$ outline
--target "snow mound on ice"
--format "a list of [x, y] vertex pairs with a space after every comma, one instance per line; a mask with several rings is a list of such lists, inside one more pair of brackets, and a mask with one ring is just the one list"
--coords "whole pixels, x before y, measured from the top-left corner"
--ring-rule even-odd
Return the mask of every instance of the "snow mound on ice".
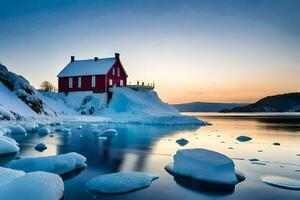
[[69, 172], [74, 170], [77, 169], [86, 167], [86, 158], [78, 153], [73, 152], [71, 153], [63, 154], [55, 156], [33, 158], [33, 157], [22, 158], [18, 160], [14, 160], [9, 163], [8, 163], [6, 167], [19, 170], [22, 170], [26, 172], [43, 171], [57, 174], [62, 175]]
[[235, 174], [235, 166], [233, 161], [228, 157], [224, 155], [217, 152], [212, 151], [198, 148], [199, 149], [190, 149], [178, 150], [173, 157], [174, 162], [173, 167], [173, 173], [192, 178], [198, 180], [206, 182], [215, 184], [228, 185], [234, 185], [238, 183], [237, 178]]
[[8, 127], [10, 128], [11, 134], [26, 134], [26, 130], [21, 126], [19, 125], [16, 125]]
[[89, 189], [100, 193], [115, 194], [124, 193], [140, 189], [145, 188], [150, 186], [153, 180], [157, 179], [158, 177], [146, 173], [138, 172], [118, 172], [120, 173], [115, 173], [103, 175], [101, 175], [92, 179], [86, 184]]
[[[0, 189], [1, 199], [8, 200], [8, 199], [19, 200], [23, 200], [25, 199], [32, 200], [36, 199], [41, 200], [57, 200], [62, 198], [64, 189], [64, 185], [62, 179], [57, 175], [45, 172], [36, 172], [25, 174], [20, 174], [23, 173], [18, 171], [16, 172], [8, 172], [11, 173], [8, 179], [13, 179], [3, 184], [0, 185]], [[19, 177], [12, 178], [14, 175]]]
[[252, 140], [252, 138], [247, 136], [239, 136], [235, 139], [241, 142], [246, 142]]
[[3, 136], [11, 133], [11, 130], [8, 128], [4, 127], [0, 127], [0, 136]]
[[43, 143], [40, 143], [36, 145], [35, 148], [36, 150], [41, 151], [45, 151], [43, 150], [47, 149], [47, 145]]
[[14, 139], [4, 136], [0, 136], [0, 155], [12, 153], [15, 153], [19, 151], [19, 147], [17, 145], [16, 141]]
[[176, 140], [176, 143], [180, 145], [180, 146], [184, 146], [189, 143], [189, 141], [183, 138]]
[[38, 134], [43, 135], [47, 135], [51, 133], [49, 132], [51, 132], [49, 128], [44, 126], [45, 127], [40, 127], [38, 130]]
[[272, 186], [281, 188], [285, 189], [296, 190], [300, 190], [300, 180], [298, 180], [290, 178], [278, 176], [263, 176], [262, 179], [263, 182]]
[[25, 175], [25, 172], [17, 170], [14, 170], [6, 168], [0, 167], [0, 188], [1, 186], [1, 185], [11, 181], [16, 178], [21, 176]]
[[27, 132], [33, 133], [37, 132], [39, 126], [37, 126], [39, 125], [35, 123], [25, 122], [20, 124]]
[[107, 136], [114, 136], [118, 135], [118, 131], [115, 129], [105, 129], [102, 133], [102, 135]]
[[173, 107], [161, 101], [161, 100], [155, 91], [151, 90], [142, 89], [136, 90], [130, 88], [124, 87], [122, 88], [113, 88], [113, 95], [111, 100], [109, 103], [107, 108], [100, 111], [96, 113], [102, 115], [113, 118], [111, 120], [112, 122], [127, 123], [154, 124], [190, 124], [205, 125], [208, 124], [194, 117], [181, 115], [180, 112]]

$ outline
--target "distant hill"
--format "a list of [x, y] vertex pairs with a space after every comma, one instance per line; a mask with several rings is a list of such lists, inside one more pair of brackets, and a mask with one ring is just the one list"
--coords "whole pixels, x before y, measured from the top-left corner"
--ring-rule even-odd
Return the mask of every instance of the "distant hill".
[[220, 112], [299, 112], [300, 110], [300, 93], [289, 93], [285, 94], [282, 94], [273, 96], [269, 96], [262, 99], [256, 102], [257, 103], [250, 104], [246, 106], [241, 106], [230, 109], [224, 109]]
[[173, 104], [173, 106], [179, 110], [181, 112], [219, 112], [220, 110], [227, 109], [231, 109], [238, 106], [244, 106], [249, 104], [237, 103], [220, 103], [202, 102], [193, 102], [191, 103]]

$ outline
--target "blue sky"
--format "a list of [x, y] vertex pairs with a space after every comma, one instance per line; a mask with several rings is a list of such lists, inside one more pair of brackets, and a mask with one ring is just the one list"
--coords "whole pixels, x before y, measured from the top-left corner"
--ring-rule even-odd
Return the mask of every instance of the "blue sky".
[[93, 0], [67, 1], [55, 0], [49, 1], [35, 0], [18, 1], [12, 0], [0, 0], [0, 45], [0, 61], [11, 70], [23, 75], [36, 87], [44, 80], [49, 80], [57, 85], [56, 75], [69, 61], [71, 55], [75, 55], [79, 59], [91, 58], [95, 56], [102, 57], [112, 56], [114, 52], [120, 52], [122, 62], [128, 72], [130, 81], [143, 80], [156, 82], [157, 90], [164, 100], [171, 103], [190, 101], [245, 102], [251, 102], [266, 95], [295, 91], [299, 91], [300, 55], [300, 1], [257, 0], [249, 1], [226, 0], [188, 1], [132, 1], [99, 1]]

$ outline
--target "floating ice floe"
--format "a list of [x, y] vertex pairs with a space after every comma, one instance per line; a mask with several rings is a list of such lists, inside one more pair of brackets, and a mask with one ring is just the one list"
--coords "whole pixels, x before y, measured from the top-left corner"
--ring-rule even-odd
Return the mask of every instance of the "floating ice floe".
[[0, 189], [1, 199], [6, 200], [12, 199], [15, 200], [23, 200], [25, 199], [32, 200], [36, 199], [41, 200], [57, 200], [63, 198], [64, 185], [62, 179], [58, 175], [50, 173], [44, 172], [34, 172], [26, 174], [19, 171], [15, 172], [5, 172], [10, 173], [5, 184], [0, 184]]
[[298, 180], [290, 178], [278, 176], [263, 176], [262, 179], [263, 182], [272, 186], [281, 188], [285, 189], [296, 190], [300, 190], [300, 180]]
[[47, 149], [47, 145], [43, 143], [40, 143], [36, 145], [35, 148], [36, 150], [41, 151], [45, 151], [43, 150]]
[[45, 127], [40, 127], [38, 130], [38, 134], [42, 135], [46, 135], [50, 134], [51, 131], [50, 130], [48, 127], [44, 126]]
[[0, 136], [0, 155], [6, 154], [15, 153], [19, 151], [19, 146], [18, 148], [17, 143], [14, 139], [4, 136]]
[[105, 129], [102, 133], [102, 135], [107, 136], [114, 136], [118, 135], [118, 131], [115, 129]]
[[0, 188], [1, 186], [1, 185], [11, 181], [16, 178], [21, 176], [25, 175], [25, 172], [18, 170], [14, 170], [6, 168], [0, 167]]
[[203, 182], [227, 186], [233, 186], [238, 183], [241, 178], [238, 178], [243, 176], [241, 172], [239, 172], [236, 175], [234, 162], [228, 157], [220, 153], [204, 149], [199, 148], [197, 149], [190, 149], [178, 150], [173, 157], [174, 163], [167, 166], [166, 170], [175, 175], [187, 177]]
[[180, 146], [184, 146], [189, 143], [189, 141], [183, 138], [176, 140], [176, 143], [180, 145]]
[[9, 127], [11, 132], [11, 134], [26, 134], [26, 130], [21, 126], [20, 125], [17, 125]]
[[246, 142], [252, 140], [252, 138], [247, 136], [240, 136], [236, 138], [238, 141], [242, 142]]
[[62, 133], [67, 135], [72, 133], [71, 129], [69, 128], [63, 128], [62, 131]]
[[80, 154], [73, 152], [71, 153], [63, 154], [55, 156], [43, 157], [35, 157], [37, 158], [31, 157], [23, 158], [18, 160], [14, 160], [7, 164], [6, 167], [19, 170], [22, 170], [26, 172], [43, 171], [57, 174], [62, 175], [69, 172], [73, 171], [73, 170], [82, 168], [86, 167], [86, 158]]
[[96, 192], [110, 194], [117, 194], [124, 193], [140, 189], [145, 188], [150, 186], [153, 180], [157, 179], [159, 177], [150, 174], [139, 172], [118, 172], [120, 173], [116, 173], [101, 175], [92, 179], [86, 184], [89, 189]]

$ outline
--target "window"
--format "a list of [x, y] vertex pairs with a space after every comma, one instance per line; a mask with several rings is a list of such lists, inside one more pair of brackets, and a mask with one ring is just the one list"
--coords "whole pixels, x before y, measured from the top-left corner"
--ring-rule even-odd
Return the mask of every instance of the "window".
[[69, 88], [73, 88], [73, 78], [71, 77], [69, 77]]
[[92, 76], [92, 79], [91, 86], [94, 87], [96, 86], [96, 76]]
[[109, 86], [112, 86], [113, 84], [113, 83], [112, 79], [109, 79]]
[[123, 80], [120, 80], [120, 86], [123, 86], [124, 85]]
[[112, 73], [112, 75], [115, 75], [115, 68], [111, 69], [113, 70]]
[[120, 68], [117, 68], [117, 76], [120, 77]]
[[81, 77], [78, 77], [78, 88], [81, 88]]

